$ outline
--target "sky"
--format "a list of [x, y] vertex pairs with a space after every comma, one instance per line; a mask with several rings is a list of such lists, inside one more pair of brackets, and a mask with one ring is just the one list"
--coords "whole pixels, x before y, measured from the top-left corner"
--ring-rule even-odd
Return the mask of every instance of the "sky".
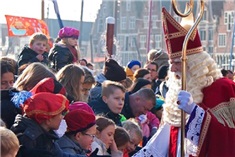
[[[0, 23], [6, 23], [5, 16], [3, 15], [9, 15], [26, 17], [33, 18], [41, 19], [41, 0], [0, 0]], [[59, 8], [60, 14], [62, 20], [73, 20], [80, 21], [81, 7], [81, 1], [83, 0], [57, 0]], [[102, 1], [103, 0], [84, 0], [83, 19], [83, 21], [95, 21], [98, 10]], [[44, 17], [47, 18], [56, 18], [56, 13], [55, 15], [53, 3], [51, 0], [44, 0], [45, 2], [45, 12]], [[49, 8], [49, 12], [48, 13], [47, 8]]]

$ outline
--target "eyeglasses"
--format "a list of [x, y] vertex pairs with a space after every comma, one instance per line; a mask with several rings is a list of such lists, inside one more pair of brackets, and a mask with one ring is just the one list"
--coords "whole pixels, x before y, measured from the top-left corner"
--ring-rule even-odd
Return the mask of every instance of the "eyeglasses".
[[85, 133], [81, 133], [84, 135], [89, 136], [93, 139], [97, 136], [95, 135]]

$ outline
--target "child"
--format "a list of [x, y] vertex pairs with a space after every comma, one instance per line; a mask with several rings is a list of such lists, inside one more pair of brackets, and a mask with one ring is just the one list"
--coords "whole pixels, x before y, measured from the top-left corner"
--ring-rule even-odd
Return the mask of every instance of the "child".
[[91, 144], [96, 134], [96, 126], [95, 115], [91, 111], [80, 109], [76, 109], [71, 111], [65, 116], [65, 120], [67, 125], [67, 130], [65, 134], [58, 140], [58, 143], [61, 149], [65, 152], [72, 154], [77, 154], [86, 155], [91, 148]]
[[78, 65], [72, 64], [70, 64], [65, 66], [57, 72], [56, 77], [59, 82], [63, 85], [66, 90], [67, 94], [67, 98], [69, 99], [70, 103], [77, 101], [80, 101], [82, 98], [82, 91], [83, 87], [82, 86], [85, 78], [85, 74], [82, 68], [81, 69]]
[[79, 53], [76, 47], [78, 44], [79, 30], [76, 29], [71, 27], [65, 27], [59, 30], [58, 36], [61, 40], [53, 46], [54, 47], [50, 50], [49, 57], [50, 62], [51, 60], [52, 68], [55, 69], [57, 71], [63, 67], [68, 64], [74, 63], [78, 63], [79, 59]]
[[19, 142], [16, 136], [12, 131], [7, 129], [8, 128], [0, 127], [0, 131], [1, 147], [1, 157], [15, 157], [19, 149]]
[[96, 121], [97, 127], [96, 138], [95, 136], [94, 141], [92, 144], [92, 151], [96, 150], [98, 148], [97, 156], [98, 155], [110, 155], [108, 152], [109, 147], [111, 151], [111, 155], [113, 157], [122, 157], [123, 153], [117, 149], [116, 143], [115, 143], [114, 139], [115, 127], [115, 123], [110, 119], [100, 116], [101, 117], [97, 117]]
[[102, 83], [102, 97], [89, 103], [90, 107], [91, 106], [97, 116], [99, 114], [111, 119], [114, 121], [116, 125], [121, 126], [122, 126], [121, 122], [121, 118], [120, 114], [124, 105], [125, 89], [122, 84], [121, 84], [117, 82], [107, 80]]
[[55, 78], [55, 76], [53, 72], [46, 66], [40, 63], [36, 62], [34, 63], [32, 63], [26, 67], [22, 73], [17, 79], [15, 82], [13, 87], [17, 88], [16, 89], [21, 91], [24, 90], [28, 91], [32, 89], [38, 82], [45, 78], [52, 77], [50, 78]]
[[15, 69], [13, 67], [9, 62], [5, 61], [0, 60], [2, 61], [0, 61], [1, 63], [1, 90], [6, 90], [11, 88], [11, 86], [12, 88], [15, 80], [14, 73], [14, 71]]
[[141, 68], [141, 63], [137, 60], [132, 60], [129, 62], [128, 63], [125, 69], [125, 70], [127, 77], [129, 77], [132, 81], [133, 79], [133, 75], [137, 69]]
[[48, 52], [47, 54], [46, 50], [48, 43], [48, 39], [45, 34], [40, 33], [36, 33], [32, 35], [30, 40], [29, 47], [27, 46], [26, 45], [20, 54], [18, 60], [18, 67], [20, 67], [25, 64], [27, 63], [40, 62], [44, 64], [48, 65]]
[[18, 153], [18, 156], [37, 157], [45, 157], [50, 156], [59, 157], [63, 156], [64, 157], [71, 157], [72, 155], [62, 152], [58, 145], [55, 141], [59, 137], [52, 131], [58, 129], [61, 121], [66, 113], [67, 113], [69, 102], [66, 97], [60, 94], [54, 94], [46, 92], [42, 92], [34, 95], [25, 101], [23, 106], [23, 110], [25, 114], [24, 116], [20, 115], [16, 116], [15, 124], [10, 128], [17, 136], [20, 142], [21, 146]]
[[135, 122], [131, 120], [128, 120], [123, 122], [123, 128], [125, 128], [129, 134], [130, 138], [130, 140], [126, 149], [124, 152], [124, 157], [128, 157], [133, 155], [138, 149], [137, 147], [141, 141], [143, 137], [142, 135], [142, 131], [139, 125]]
[[85, 102], [88, 102], [89, 94], [92, 87], [95, 83], [95, 79], [92, 73], [87, 67], [82, 67], [82, 68], [84, 71], [85, 72], [85, 76], [84, 81], [82, 87], [82, 98], [81, 100]]
[[129, 134], [123, 127], [119, 127], [117, 126], [115, 130], [114, 139], [118, 149], [119, 150], [123, 152], [124, 152], [124, 151], [127, 147], [128, 143], [130, 140]]

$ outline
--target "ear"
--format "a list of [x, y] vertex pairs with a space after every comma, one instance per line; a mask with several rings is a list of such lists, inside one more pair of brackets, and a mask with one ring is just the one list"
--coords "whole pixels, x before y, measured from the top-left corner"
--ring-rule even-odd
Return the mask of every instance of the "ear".
[[102, 96], [102, 100], [106, 103], [107, 103], [107, 97], [106, 96]]
[[138, 102], [141, 100], [141, 99], [139, 95], [137, 95], [135, 99], [137, 103]]
[[76, 141], [77, 140], [78, 141], [81, 137], [81, 132], [77, 132], [74, 137]]
[[96, 137], [99, 138], [100, 138], [101, 131], [100, 133], [100, 131], [96, 129]]

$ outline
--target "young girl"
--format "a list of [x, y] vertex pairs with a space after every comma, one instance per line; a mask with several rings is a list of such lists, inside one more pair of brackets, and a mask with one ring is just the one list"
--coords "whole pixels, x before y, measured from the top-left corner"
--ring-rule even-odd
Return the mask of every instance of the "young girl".
[[53, 72], [46, 66], [40, 63], [31, 63], [31, 64], [27, 66], [20, 76], [19, 76], [14, 84], [14, 86], [17, 90], [21, 91], [24, 90], [28, 91], [32, 89], [35, 85], [43, 79], [46, 78], [50, 77], [55, 79], [55, 76]]
[[141, 68], [141, 63], [137, 60], [132, 60], [126, 64], [128, 65], [126, 66], [125, 71], [127, 75], [127, 77], [129, 77], [132, 81], [133, 79], [133, 75], [137, 69]]
[[117, 148], [116, 144], [114, 140], [115, 128], [115, 123], [110, 119], [100, 116], [96, 118], [97, 131], [95, 139], [94, 137], [94, 141], [92, 144], [92, 151], [94, 151], [98, 148], [99, 149], [97, 153], [97, 155], [110, 155], [110, 153], [108, 151], [109, 147], [111, 151], [111, 156], [114, 157], [122, 157], [123, 155], [123, 153], [117, 149]]
[[80, 101], [82, 96], [82, 85], [84, 81], [85, 75], [84, 71], [77, 65], [72, 64], [68, 64], [70, 65], [67, 65], [61, 69], [60, 69], [56, 75], [58, 81], [63, 85], [66, 90], [67, 94], [67, 97], [71, 103], [76, 101]]
[[119, 150], [123, 152], [124, 152], [124, 151], [127, 147], [129, 140], [130, 142], [130, 137], [128, 132], [122, 127], [118, 127], [118, 125], [115, 130], [114, 139], [118, 149]]
[[49, 55], [49, 59], [51, 62], [53, 70], [54, 69], [57, 71], [63, 67], [68, 64], [74, 63], [78, 63], [79, 59], [79, 53], [76, 47], [78, 44], [79, 30], [76, 29], [71, 27], [65, 27], [59, 30], [58, 36], [60, 40], [58, 43], [56, 43], [50, 51]]

